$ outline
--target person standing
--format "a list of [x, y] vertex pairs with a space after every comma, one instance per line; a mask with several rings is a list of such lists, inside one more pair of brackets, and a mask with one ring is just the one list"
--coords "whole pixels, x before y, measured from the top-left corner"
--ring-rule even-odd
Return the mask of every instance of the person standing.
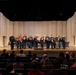
[[24, 39], [22, 34], [20, 34], [18, 38], [19, 42], [19, 46], [21, 50], [23, 47], [23, 39]]
[[27, 43], [27, 38], [26, 34], [24, 34], [23, 39], [22, 43], [23, 41], [23, 48], [26, 49]]
[[43, 35], [40, 39], [41, 48], [43, 49], [44, 45], [44, 37]]
[[11, 49], [12, 51], [14, 48], [14, 46], [15, 38], [12, 34], [9, 38]]
[[64, 50], [66, 46], [65, 37], [62, 37], [62, 44]]
[[34, 39], [34, 49], [37, 49], [38, 47], [38, 36], [35, 36]]
[[46, 48], [49, 49], [50, 47], [50, 37], [47, 35], [45, 38]]

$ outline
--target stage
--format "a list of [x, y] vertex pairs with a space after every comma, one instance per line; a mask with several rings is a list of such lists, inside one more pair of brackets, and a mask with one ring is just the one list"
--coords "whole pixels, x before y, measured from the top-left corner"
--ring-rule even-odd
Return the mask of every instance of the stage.
[[[48, 53], [46, 54], [57, 54], [61, 52], [62, 50], [64, 53], [68, 51], [68, 52], [72, 52], [76, 53], [76, 47], [74, 46], [69, 46], [71, 47], [66, 47], [64, 50], [63, 48], [57, 49], [50, 49], [52, 48], [48, 49], [44, 48], [43, 50], [39, 48], [35, 50], [34, 48], [30, 49], [31, 48], [22, 49], [25, 51], [23, 52], [27, 54], [29, 50], [30, 51], [33, 53], [40, 54]], [[3, 49], [6, 49], [9, 53], [13, 50], [10, 49], [10, 46], [6, 46], [8, 47], [0, 47], [0, 53], [2, 53]], [[20, 49], [17, 50], [15, 47], [14, 50], [16, 53], [19, 53]]]

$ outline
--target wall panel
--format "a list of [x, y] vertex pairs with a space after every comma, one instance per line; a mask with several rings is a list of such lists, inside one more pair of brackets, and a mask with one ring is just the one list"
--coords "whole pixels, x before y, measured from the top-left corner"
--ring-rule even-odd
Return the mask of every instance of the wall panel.
[[57, 21], [57, 34], [58, 36], [62, 36], [63, 34], [62, 29], [63, 31], [63, 25], [62, 21]]
[[61, 36], [66, 36], [67, 38], [67, 32], [66, 34], [67, 30], [67, 22], [65, 21], [63, 21], [63, 24], [62, 29], [63, 27], [62, 31], [63, 35]]
[[20, 22], [18, 22], [19, 30], [19, 34], [22, 34], [23, 36], [23, 26], [24, 26], [22, 21]]
[[52, 28], [52, 32], [51, 35], [52, 33], [55, 38], [57, 35], [57, 22], [56, 21], [52, 21], [52, 26], [51, 24]]
[[15, 22], [13, 22], [13, 32], [14, 36], [18, 36], [20, 32], [19, 31], [19, 25], [17, 21]]
[[28, 37], [29, 33], [29, 27], [28, 22], [24, 22], [24, 24], [22, 25], [24, 25], [23, 29], [23, 33], [27, 35]]
[[48, 34], [48, 22], [46, 21], [44, 22], [43, 20], [42, 24], [41, 29], [42, 27], [42, 33], [40, 33], [44, 36]]

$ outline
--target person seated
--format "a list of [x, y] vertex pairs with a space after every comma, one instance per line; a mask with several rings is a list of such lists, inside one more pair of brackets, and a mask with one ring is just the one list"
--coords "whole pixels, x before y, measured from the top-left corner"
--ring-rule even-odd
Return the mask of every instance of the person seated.
[[20, 57], [16, 57], [16, 61], [17, 62], [13, 63], [13, 68], [16, 69], [24, 69], [25, 68], [23, 63], [20, 61]]
[[71, 70], [76, 70], [76, 60], [74, 52], [73, 54], [72, 52], [70, 58], [73, 62], [73, 63], [70, 67]]
[[73, 62], [74, 63], [75, 63], [75, 59], [76, 59], [75, 53], [70, 53], [70, 58]]
[[63, 62], [65, 58], [65, 56], [63, 52], [60, 52], [58, 57], [56, 57], [56, 58], [53, 62], [53, 64], [56, 64], [57, 62], [57, 67], [58, 65], [60, 69], [61, 65]]
[[65, 56], [66, 54], [65, 59], [63, 62], [63, 64], [68, 65], [68, 68], [70, 68], [70, 67], [73, 63], [74, 62], [70, 59], [70, 55], [69, 52], [66, 52]]
[[26, 56], [26, 58], [27, 58], [31, 59], [32, 55], [32, 54], [30, 50]]
[[26, 57], [26, 56], [23, 52], [23, 50], [20, 50], [20, 53], [16, 55], [19, 57]]
[[1, 55], [1, 58], [5, 59], [9, 58], [9, 55], [6, 49], [3, 49], [3, 51]]
[[28, 71], [27, 75], [44, 75], [46, 74], [39, 69], [39, 65], [38, 61], [34, 60], [30, 63], [32, 64], [32, 69], [29, 71]]
[[74, 63], [70, 66], [70, 70], [76, 70], [76, 63]]
[[42, 66], [42, 69], [53, 69], [54, 67], [52, 63], [49, 58], [45, 58], [44, 62]]
[[39, 59], [36, 54], [33, 54], [31, 59], [29, 60], [33, 61], [31, 60], [35, 60], [39, 61]]
[[24, 75], [21, 73], [16, 73], [13, 67], [13, 64], [7, 64], [6, 66], [7, 74], [5, 75]]
[[12, 51], [9, 55], [10, 58], [15, 58], [15, 51]]
[[47, 58], [48, 57], [47, 54], [43, 54], [42, 59], [40, 61], [41, 66], [44, 62], [46, 57]]

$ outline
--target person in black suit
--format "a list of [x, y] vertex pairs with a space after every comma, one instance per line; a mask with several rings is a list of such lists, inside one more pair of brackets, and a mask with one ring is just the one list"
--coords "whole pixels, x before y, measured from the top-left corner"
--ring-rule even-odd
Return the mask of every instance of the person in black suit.
[[64, 50], [66, 46], [65, 42], [66, 44], [65, 39], [65, 37], [62, 37], [62, 45]]
[[15, 38], [12, 34], [9, 38], [11, 49], [12, 51], [14, 48], [14, 46]]

